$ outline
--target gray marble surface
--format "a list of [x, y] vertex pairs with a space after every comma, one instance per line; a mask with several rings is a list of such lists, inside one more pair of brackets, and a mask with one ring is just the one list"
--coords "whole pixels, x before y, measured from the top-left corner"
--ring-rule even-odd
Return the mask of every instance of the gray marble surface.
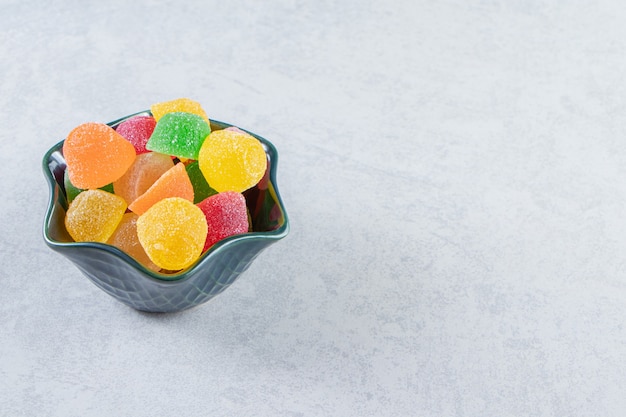
[[[618, 1], [296, 1], [70, 1], [60, 2], [0, 0], [0, 165], [2, 184], [0, 235], [0, 416], [624, 416], [626, 409], [626, 8]], [[267, 250], [231, 288], [205, 305], [183, 313], [160, 315], [139, 313], [114, 300], [85, 279], [74, 266], [44, 245], [41, 228], [49, 191], [41, 171], [42, 154], [78, 124], [88, 121], [109, 121], [179, 96], [199, 100], [212, 118], [236, 124], [270, 139], [280, 151], [279, 186], [291, 220], [291, 235]]]

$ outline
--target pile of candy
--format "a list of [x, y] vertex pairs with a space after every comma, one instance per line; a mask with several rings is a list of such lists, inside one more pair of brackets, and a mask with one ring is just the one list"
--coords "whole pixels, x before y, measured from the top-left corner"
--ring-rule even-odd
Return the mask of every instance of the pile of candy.
[[121, 123], [114, 129], [102, 123], [85, 123], [72, 130], [63, 144], [63, 152], [67, 165], [64, 182], [69, 205], [65, 219], [65, 226], [71, 237], [78, 242], [92, 241], [111, 244], [128, 253], [149, 269], [164, 272], [178, 271], [187, 268], [215, 243], [226, 237], [248, 232], [249, 224], [246, 202], [242, 192], [256, 185], [266, 172], [267, 160], [263, 146], [256, 138], [234, 127], [211, 131], [210, 122], [200, 104], [190, 99], [184, 98], [151, 105], [152, 116], [136, 116]]

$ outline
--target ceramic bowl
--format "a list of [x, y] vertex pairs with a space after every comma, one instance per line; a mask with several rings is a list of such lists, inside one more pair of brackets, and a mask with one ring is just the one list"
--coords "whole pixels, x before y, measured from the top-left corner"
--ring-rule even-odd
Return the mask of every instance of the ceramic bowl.
[[[215, 244], [193, 265], [179, 273], [167, 274], [152, 271], [144, 267], [133, 258], [114, 246], [95, 242], [74, 242], [64, 227], [64, 217], [68, 207], [63, 180], [66, 164], [63, 155], [63, 141], [56, 144], [43, 157], [43, 170], [50, 187], [50, 199], [45, 216], [43, 235], [47, 246], [69, 259], [95, 285], [121, 302], [135, 309], [150, 312], [172, 312], [184, 310], [204, 303], [227, 289], [250, 265], [255, 258], [266, 248], [286, 236], [289, 230], [289, 221], [277, 188], [276, 175], [278, 154], [276, 149], [268, 140], [248, 131], [263, 144], [268, 160], [268, 171], [258, 185], [244, 192], [252, 223], [252, 232], [227, 238]], [[150, 115], [149, 110], [121, 118], [108, 124], [114, 128], [125, 120], [138, 115]], [[220, 130], [232, 125], [211, 119], [211, 130]]]

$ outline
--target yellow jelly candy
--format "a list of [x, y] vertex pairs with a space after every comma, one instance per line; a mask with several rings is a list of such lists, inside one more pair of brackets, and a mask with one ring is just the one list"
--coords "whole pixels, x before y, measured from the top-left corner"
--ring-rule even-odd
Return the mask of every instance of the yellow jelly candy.
[[266, 154], [262, 145], [256, 138], [248, 134], [231, 130], [217, 130], [209, 134], [202, 146], [199, 153], [198, 160], [200, 169], [210, 186], [218, 192], [229, 191], [242, 192], [257, 184], [263, 176], [266, 170], [267, 164]]
[[66, 214], [65, 221], [66, 228], [71, 237], [77, 242], [91, 241], [105, 243], [113, 233], [119, 224], [126, 209], [127, 205], [123, 198], [99, 189], [82, 191], [71, 203]]
[[181, 98], [173, 100], [154, 104], [150, 108], [152, 114], [157, 122], [164, 115], [168, 113], [183, 112], [195, 114], [201, 117], [210, 125], [210, 122], [205, 112], [200, 103], [197, 102], [188, 98]]
[[122, 219], [117, 228], [108, 240], [108, 244], [115, 246], [130, 255], [147, 268], [153, 271], [158, 272], [161, 268], [154, 264], [148, 257], [140, 243], [137, 236], [137, 228], [136, 223], [138, 218], [137, 214], [130, 212], [123, 214]]
[[137, 219], [137, 234], [140, 242], [149, 258], [158, 266], [164, 269], [175, 271], [186, 268], [198, 259], [202, 252], [208, 231], [207, 223], [202, 210], [188, 200], [180, 197], [172, 197], [161, 200], [153, 205]]

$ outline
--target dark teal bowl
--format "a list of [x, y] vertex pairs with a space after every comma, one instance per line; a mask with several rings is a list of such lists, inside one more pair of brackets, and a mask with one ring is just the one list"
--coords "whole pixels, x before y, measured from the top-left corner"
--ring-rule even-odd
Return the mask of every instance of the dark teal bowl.
[[[138, 310], [150, 312], [172, 312], [184, 310], [204, 303], [225, 290], [247, 269], [255, 258], [266, 248], [286, 236], [289, 230], [289, 221], [277, 188], [276, 175], [278, 154], [275, 148], [268, 140], [248, 131], [263, 144], [268, 160], [268, 172], [258, 185], [244, 192], [252, 223], [252, 231], [246, 234], [229, 237], [215, 244], [193, 265], [181, 272], [173, 274], [154, 272], [146, 268], [126, 253], [111, 245], [94, 242], [74, 242], [65, 229], [64, 218], [68, 206], [64, 185], [64, 174], [66, 166], [62, 150], [64, 141], [57, 143], [43, 157], [43, 170], [50, 187], [50, 199], [45, 216], [43, 235], [47, 245], [74, 263], [79, 270], [98, 287], [121, 302]], [[119, 119], [108, 124], [114, 128], [125, 120], [138, 115], [150, 115], [148, 110]], [[223, 129], [232, 125], [211, 120], [211, 130]]]

